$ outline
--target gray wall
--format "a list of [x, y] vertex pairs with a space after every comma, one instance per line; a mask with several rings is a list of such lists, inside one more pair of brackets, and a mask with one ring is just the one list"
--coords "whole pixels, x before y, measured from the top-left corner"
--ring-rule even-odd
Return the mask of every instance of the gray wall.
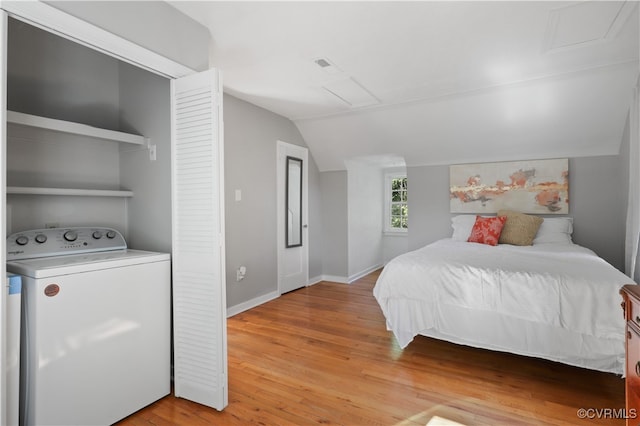
[[[624, 252], [626, 205], [628, 182], [628, 168], [624, 164], [629, 160], [623, 155], [617, 156], [585, 157], [569, 159], [570, 183], [570, 216], [574, 218], [574, 242], [591, 249], [620, 270], [624, 270]], [[450, 219], [453, 215], [449, 211], [449, 166], [408, 167], [409, 227], [409, 249], [414, 250], [438, 239], [450, 237], [452, 232]]]
[[384, 182], [382, 170], [380, 166], [369, 164], [363, 161], [347, 161], [348, 181], [348, 281], [358, 278], [364, 274], [370, 272], [371, 268], [381, 266], [383, 253], [384, 193]]
[[323, 250], [324, 244], [322, 210], [321, 185], [321, 180], [320, 173], [314, 160], [313, 162], [311, 151], [309, 153], [308, 178], [309, 191], [308, 198], [309, 208], [308, 206], [309, 226], [308, 230], [310, 243], [309, 250], [309, 279], [312, 284], [319, 281], [323, 272]]
[[602, 156], [570, 159], [570, 209], [569, 216], [574, 217], [574, 242], [594, 250], [599, 255], [617, 268], [624, 272], [624, 257], [628, 186], [628, 176], [626, 179], [624, 164], [628, 159], [621, 156]]
[[9, 26], [7, 66], [7, 79], [8, 109], [53, 118], [78, 122], [99, 127], [117, 130], [119, 125], [119, 93], [117, 89], [119, 78], [118, 62], [110, 57], [37, 28], [13, 19], [9, 19]]
[[47, 4], [101, 28], [184, 65], [198, 71], [203, 71], [209, 68], [208, 63], [210, 36], [209, 32], [206, 28], [163, 1], [46, 1]]
[[[114, 227], [124, 233], [130, 247], [165, 252], [171, 251], [170, 99], [169, 80], [16, 20], [10, 20], [8, 59], [8, 109], [143, 135], [150, 138], [157, 147], [157, 161], [151, 163], [146, 147], [94, 140], [66, 135], [53, 142], [49, 134], [45, 142], [33, 142], [23, 139], [9, 140], [10, 166], [8, 177], [12, 184], [34, 186], [132, 190], [135, 196], [128, 200], [118, 198], [48, 197], [9, 196], [7, 203], [12, 208], [13, 231], [42, 227], [47, 223], [57, 223], [61, 226], [101, 225]], [[29, 163], [24, 163], [21, 158], [29, 158]], [[70, 160], [75, 165], [68, 168]]]
[[[77, 122], [117, 130], [119, 125], [118, 63], [114, 59], [16, 20], [9, 19], [7, 69], [7, 105], [10, 110]], [[32, 129], [9, 126], [7, 147], [8, 183], [14, 185], [78, 188], [117, 189], [120, 185], [118, 144], [107, 141], [98, 141], [54, 133], [43, 133]], [[8, 195], [7, 200], [7, 227], [10, 232], [41, 228], [48, 225], [69, 226], [99, 225], [113, 227], [127, 234], [126, 201], [120, 198], [100, 198], [45, 196], [26, 196]]]
[[414, 250], [436, 240], [447, 237], [451, 235], [449, 204], [449, 166], [424, 166], [422, 167], [407, 167], [408, 203], [409, 214], [408, 223], [408, 250]]
[[347, 211], [348, 189], [347, 171], [320, 172], [320, 178], [322, 198], [323, 244], [323, 275], [331, 277], [348, 278], [348, 215]]
[[120, 185], [134, 192], [134, 197], [127, 201], [128, 233], [128, 243], [131, 248], [163, 252], [171, 252], [171, 169], [170, 86], [169, 80], [127, 64], [121, 63], [119, 69], [120, 129], [124, 131], [143, 135], [150, 139], [150, 143], [156, 146], [156, 161], [150, 161], [149, 152], [145, 147], [129, 146], [123, 143], [120, 147]]
[[[290, 120], [231, 96], [224, 95], [225, 178], [225, 207], [227, 306], [231, 307], [258, 297], [277, 291], [276, 198], [276, 148], [278, 140], [302, 146], [306, 145], [294, 124]], [[320, 276], [321, 254], [319, 207], [319, 177], [313, 158], [309, 155], [309, 237], [310, 277]], [[236, 269], [242, 265], [247, 267], [246, 279], [236, 282]], [[237, 189], [241, 190], [243, 200], [235, 202], [235, 193]]]

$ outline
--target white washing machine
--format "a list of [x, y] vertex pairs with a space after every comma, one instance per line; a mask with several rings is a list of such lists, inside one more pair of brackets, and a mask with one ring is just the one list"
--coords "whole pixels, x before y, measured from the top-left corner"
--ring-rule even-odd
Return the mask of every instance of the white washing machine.
[[127, 249], [126, 243], [120, 232], [107, 228], [57, 228], [22, 232], [11, 235], [7, 240], [7, 271], [22, 276], [22, 316], [20, 402], [20, 424], [25, 425], [109, 425], [170, 393], [170, 254]]

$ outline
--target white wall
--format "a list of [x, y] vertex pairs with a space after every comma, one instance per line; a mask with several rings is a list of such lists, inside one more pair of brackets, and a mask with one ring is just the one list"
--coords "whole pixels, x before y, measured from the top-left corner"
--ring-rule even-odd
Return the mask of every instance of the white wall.
[[346, 161], [348, 180], [348, 280], [352, 281], [377, 268], [382, 266], [383, 248], [383, 240], [384, 184], [382, 169], [378, 166], [370, 164], [364, 161]]

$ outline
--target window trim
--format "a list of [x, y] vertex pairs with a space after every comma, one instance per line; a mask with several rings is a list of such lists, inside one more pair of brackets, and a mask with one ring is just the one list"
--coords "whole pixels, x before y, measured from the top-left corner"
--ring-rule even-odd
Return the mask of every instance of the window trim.
[[[392, 179], [403, 178], [407, 178], [407, 174], [402, 172], [392, 172], [390, 173], [385, 173], [384, 178], [384, 182], [385, 186], [384, 191], [384, 198], [385, 202], [384, 207], [384, 220], [383, 233], [390, 235], [406, 235], [408, 232], [408, 228], [394, 228], [390, 226], [391, 220], [391, 195], [392, 191], [391, 186]], [[407, 205], [408, 203], [408, 189], [407, 191]]]

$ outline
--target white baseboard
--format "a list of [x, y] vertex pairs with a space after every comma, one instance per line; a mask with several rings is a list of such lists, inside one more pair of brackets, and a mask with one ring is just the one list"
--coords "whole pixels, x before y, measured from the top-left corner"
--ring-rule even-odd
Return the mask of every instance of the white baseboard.
[[231, 307], [227, 307], [227, 318], [228, 318], [245, 311], [258, 306], [262, 304], [275, 299], [281, 295], [277, 292], [272, 292], [265, 295], [260, 296], [250, 300]]
[[[255, 298], [231, 307], [227, 307], [227, 317], [231, 317], [245, 311], [277, 298], [281, 295], [276, 291]], [[348, 278], [339, 276], [329, 275], [322, 275], [309, 279], [307, 286], [313, 285], [323, 281], [334, 282], [338, 283], [349, 284], [383, 266], [380, 264], [371, 267], [359, 273], [355, 274]]]
[[307, 285], [308, 286], [314, 285], [324, 280], [323, 276], [315, 276], [317, 277], [310, 278]]
[[351, 275], [348, 280], [348, 283], [351, 283], [363, 277], [380, 268], [384, 266], [382, 264], [378, 264], [373, 266], [372, 266], [358, 273]]
[[380, 268], [384, 266], [381, 264], [377, 264], [365, 270], [353, 275], [349, 277], [329, 275], [321, 275], [313, 278], [309, 280], [309, 285], [317, 284], [318, 282], [325, 281], [340, 283], [349, 284], [359, 279]]
[[345, 277], [330, 275], [323, 275], [319, 277], [321, 282], [322, 281], [326, 281], [339, 283], [343, 283], [347, 284], [348, 283], [348, 279], [349, 278]]

